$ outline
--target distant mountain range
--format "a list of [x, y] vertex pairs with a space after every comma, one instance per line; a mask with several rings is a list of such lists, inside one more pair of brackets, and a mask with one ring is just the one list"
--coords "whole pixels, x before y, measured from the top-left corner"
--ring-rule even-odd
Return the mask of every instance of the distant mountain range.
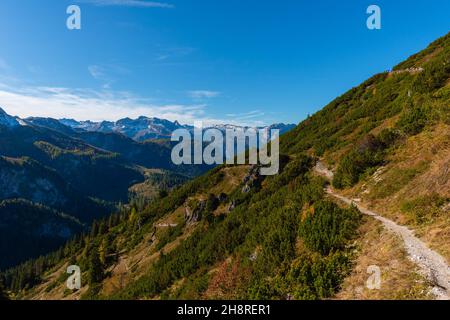
[[[167, 190], [207, 171], [213, 167], [204, 165], [189, 165], [175, 166], [171, 160], [172, 144], [169, 140], [172, 131], [181, 128], [193, 129], [175, 122], [153, 118], [123, 119], [114, 123], [108, 122], [95, 123], [91, 121], [79, 122], [73, 120], [32, 117], [24, 119], [10, 115], [0, 108], [0, 215], [0, 231], [3, 235], [3, 243], [8, 243], [5, 238], [16, 239], [8, 230], [16, 230], [19, 212], [21, 224], [29, 226], [20, 230], [22, 239], [13, 250], [21, 255], [12, 253], [8, 246], [0, 246], [0, 256], [5, 257], [0, 264], [0, 269], [55, 248], [84, 227], [89, 226], [93, 220], [101, 218], [111, 213], [119, 202], [127, 203], [131, 195], [139, 197], [158, 194], [157, 190]], [[40, 250], [30, 245], [30, 243], [40, 243]], [[279, 125], [284, 131], [291, 126]], [[39, 233], [32, 230], [44, 230]], [[55, 235], [53, 230], [59, 230]]]
[[71, 119], [61, 119], [59, 122], [75, 130], [80, 131], [111, 133], [119, 133], [132, 139], [140, 142], [151, 139], [171, 138], [170, 137], [173, 131], [182, 128], [189, 128], [189, 126], [184, 126], [178, 123], [177, 121], [173, 122], [166, 120], [155, 118], [148, 118], [142, 116], [134, 120], [129, 118], [121, 119], [116, 122], [105, 121], [101, 122], [83, 121], [78, 121]]
[[[167, 139], [171, 137], [172, 132], [178, 129], [194, 130], [193, 126], [180, 124], [178, 121], [172, 122], [171, 121], [157, 118], [150, 118], [142, 116], [136, 119], [125, 118], [121, 119], [116, 122], [105, 121], [101, 122], [83, 121], [80, 122], [72, 119], [60, 119], [59, 123], [78, 131], [98, 132], [107, 133], [120, 133], [136, 141], [140, 142], [152, 139]], [[268, 127], [270, 129], [279, 129], [281, 134], [285, 133], [293, 129], [297, 125], [280, 123], [274, 124]], [[228, 129], [247, 129], [250, 127], [244, 126], [239, 126], [228, 124], [209, 126], [204, 129], [214, 128], [224, 132]], [[30, 118], [26, 120], [34, 123], [38, 122], [42, 124], [48, 121], [47, 126], [59, 126], [54, 119]]]

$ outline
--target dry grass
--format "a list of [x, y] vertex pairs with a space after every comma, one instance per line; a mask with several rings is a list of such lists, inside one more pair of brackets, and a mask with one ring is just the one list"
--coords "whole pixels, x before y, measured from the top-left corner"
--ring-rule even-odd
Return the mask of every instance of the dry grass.
[[[365, 217], [364, 222], [359, 230], [359, 237], [356, 244], [357, 250], [357, 256], [353, 270], [350, 276], [346, 278], [343, 284], [342, 289], [335, 297], [335, 299], [378, 300], [405, 299], [430, 299], [429, 292], [430, 288], [424, 278], [418, 274], [415, 265], [408, 258], [403, 246], [401, 239], [384, 229], [381, 223], [369, 217]], [[368, 266], [378, 266], [381, 271], [381, 288], [373, 290], [367, 288], [366, 283], [371, 274], [367, 273]]]
[[450, 263], [450, 222], [449, 205], [442, 205], [440, 211], [427, 221], [419, 224], [413, 218], [415, 212], [405, 212], [402, 208], [402, 204], [422, 198], [432, 199], [435, 194], [445, 199], [450, 199], [450, 126], [441, 123], [430, 129], [410, 138], [389, 157], [389, 163], [378, 172], [380, 173], [344, 192], [347, 197], [362, 199], [366, 206], [382, 215], [399, 223], [407, 225], [431, 248], [435, 250], [445, 257]]
[[244, 178], [249, 171], [252, 166], [246, 165], [238, 166], [227, 167], [222, 170], [224, 174], [224, 178], [209, 191], [209, 192], [217, 195], [221, 193], [229, 194], [237, 187], [241, 184]]

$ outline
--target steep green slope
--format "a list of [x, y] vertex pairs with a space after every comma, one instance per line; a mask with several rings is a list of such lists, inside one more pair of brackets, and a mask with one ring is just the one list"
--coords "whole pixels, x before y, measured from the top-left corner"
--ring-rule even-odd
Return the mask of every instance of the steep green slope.
[[[347, 188], [370, 176], [379, 165], [386, 165], [395, 151], [405, 147], [411, 138], [437, 126], [448, 128], [450, 93], [450, 34], [435, 42], [426, 50], [396, 67], [393, 71], [377, 75], [333, 101], [321, 111], [301, 123], [296, 129], [281, 138], [281, 171], [279, 175], [268, 177], [259, 177], [257, 168], [246, 166], [222, 166], [170, 192], [168, 196], [155, 200], [142, 210], [133, 206], [118, 213], [116, 221], [103, 221], [88, 235], [67, 245], [57, 258], [53, 255], [46, 258], [47, 268], [42, 272], [33, 274], [33, 285], [16, 286], [17, 279], [34, 268], [35, 261], [2, 274], [7, 286], [15, 290], [18, 298], [122, 298], [127, 299], [174, 298], [197, 299], [201, 298], [320, 299], [333, 297], [340, 289], [343, 281], [350, 273], [356, 253], [354, 245], [361, 220], [360, 214], [354, 207], [340, 207], [326, 198], [324, 192], [325, 181], [311, 173], [316, 159], [320, 156], [337, 169], [334, 185], [339, 188]], [[78, 264], [82, 268], [86, 286], [76, 292], [64, 292], [63, 277], [64, 268], [69, 262]]]
[[[346, 246], [355, 233], [360, 214], [354, 209], [341, 209], [332, 203], [321, 200], [323, 196], [323, 185], [321, 181], [306, 174], [312, 164], [311, 159], [301, 156], [288, 164], [279, 176], [267, 178], [261, 186], [261, 181], [255, 181], [249, 193], [243, 193], [242, 184], [227, 196], [236, 207], [227, 213], [219, 213], [213, 200], [217, 195], [209, 196], [204, 207], [200, 206], [199, 213], [200, 219], [191, 236], [170, 251], [170, 243], [184, 233], [172, 235], [166, 240], [167, 235], [159, 235], [158, 240], [163, 242], [156, 247], [164, 252], [145, 275], [118, 292], [114, 297], [130, 299], [159, 297], [164, 298], [188, 298], [215, 297], [206, 293], [217, 274], [211, 273], [219, 263], [229, 260], [237, 279], [219, 294], [231, 298], [284, 299], [290, 296], [297, 299], [324, 298], [331, 296], [348, 270], [350, 262]], [[208, 191], [200, 189], [200, 193]]]
[[432, 43], [426, 50], [417, 54], [395, 67], [394, 71], [378, 74], [334, 100], [320, 111], [303, 122], [294, 130], [288, 133], [282, 141], [282, 148], [289, 153], [310, 150], [317, 156], [334, 153], [339, 157], [346, 153], [354, 144], [360, 141], [376, 128], [392, 122], [391, 127], [403, 135], [409, 135], [418, 133], [427, 125], [431, 125], [438, 121], [450, 122], [448, 109], [450, 104], [450, 96], [448, 82], [450, 71], [450, 33]]

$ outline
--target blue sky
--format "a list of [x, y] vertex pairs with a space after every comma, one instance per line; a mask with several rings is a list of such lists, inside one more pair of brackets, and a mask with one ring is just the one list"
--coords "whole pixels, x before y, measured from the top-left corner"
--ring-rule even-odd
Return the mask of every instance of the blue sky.
[[[170, 0], [158, 2], [134, 0], [2, 0], [0, 6], [0, 105], [9, 113], [21, 116], [71, 117], [80, 120], [116, 120], [123, 117], [154, 116], [187, 123], [198, 120], [256, 125], [278, 122], [297, 123], [352, 87], [376, 73], [389, 69], [412, 54], [424, 48], [432, 41], [450, 31], [450, 0], [372, 0], [316, 0]], [[366, 26], [366, 8], [372, 4], [380, 5], [382, 12], [382, 30], [368, 30]], [[82, 29], [70, 31], [66, 27], [66, 8], [71, 4], [79, 5], [82, 13]]]

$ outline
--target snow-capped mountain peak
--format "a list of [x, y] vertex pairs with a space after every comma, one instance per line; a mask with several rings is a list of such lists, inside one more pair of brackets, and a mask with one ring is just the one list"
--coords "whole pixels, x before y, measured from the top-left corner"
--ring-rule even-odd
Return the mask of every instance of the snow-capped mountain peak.
[[0, 110], [0, 126], [9, 127], [7, 128], [16, 127], [20, 125], [18, 121], [15, 117], [8, 115], [1, 107]]
[[[141, 116], [136, 119], [124, 118], [115, 122], [105, 121], [101, 122], [83, 121], [79, 122], [71, 119], [64, 119], [60, 120], [61, 123], [76, 130], [95, 132], [112, 133], [120, 133], [128, 137], [140, 142], [151, 139], [169, 138], [174, 131], [178, 129], [194, 130], [194, 126], [183, 125], [176, 121], [172, 122], [166, 119], [152, 118]], [[226, 130], [248, 129], [250, 127], [246, 127], [230, 124], [217, 124], [203, 129], [215, 128], [225, 133]], [[270, 129], [280, 129], [281, 134], [286, 132], [295, 127], [295, 125], [275, 124], [268, 127]]]

